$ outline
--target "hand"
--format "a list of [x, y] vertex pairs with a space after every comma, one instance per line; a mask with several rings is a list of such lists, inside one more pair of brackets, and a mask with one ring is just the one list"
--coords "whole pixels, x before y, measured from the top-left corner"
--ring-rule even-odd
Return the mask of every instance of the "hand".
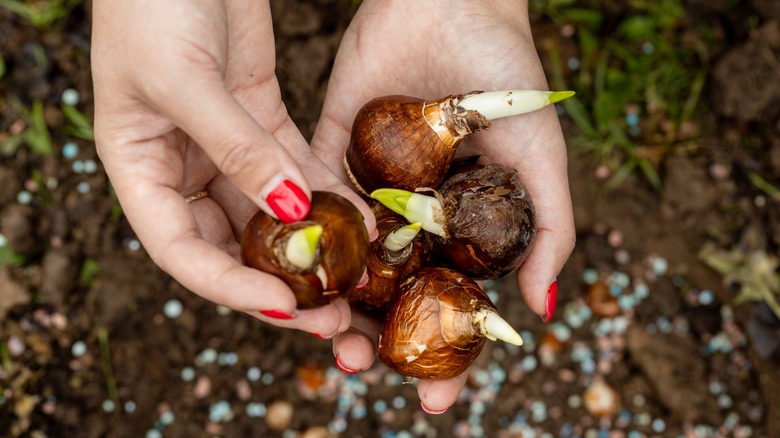
[[[316, 158], [286, 112], [274, 72], [275, 53], [269, 4], [262, 1], [133, 0], [95, 3], [92, 54], [95, 95], [95, 131], [98, 151], [127, 217], [152, 259], [183, 285], [207, 299], [247, 313], [278, 326], [297, 328], [328, 337], [347, 329], [350, 323], [350, 308], [342, 299], [322, 308], [297, 312], [295, 297], [285, 283], [275, 277], [241, 265], [238, 238], [257, 206], [286, 222], [298, 220], [309, 212], [311, 192], [304, 174], [321, 190], [335, 191], [351, 199], [364, 213], [369, 231], [374, 230], [373, 217], [366, 205]], [[208, 197], [187, 204], [185, 197], [206, 189]]]
[[[546, 80], [532, 40], [526, 1], [466, 1], [434, 0], [422, 2], [409, 0], [386, 2], [375, 0], [364, 0], [342, 41], [331, 78], [321, 118], [312, 143], [313, 150], [333, 169], [341, 169], [344, 150], [349, 142], [349, 131], [355, 115], [362, 105], [374, 97], [392, 94], [403, 94], [421, 98], [436, 98], [474, 90], [547, 89]], [[467, 138], [459, 148], [461, 155], [481, 154], [486, 162], [498, 162], [514, 167], [531, 194], [536, 206], [538, 233], [530, 255], [518, 272], [519, 287], [527, 306], [548, 322], [552, 316], [557, 292], [556, 277], [573, 250], [575, 239], [572, 208], [568, 184], [566, 150], [560, 126], [552, 107], [537, 112], [495, 121], [492, 128]], [[353, 328], [335, 339], [334, 352], [342, 366], [352, 370], [367, 369], [373, 361], [376, 329], [369, 320], [353, 315]], [[443, 412], [455, 401], [466, 379], [466, 374], [448, 381], [420, 381], [418, 389], [423, 408], [432, 413]]]

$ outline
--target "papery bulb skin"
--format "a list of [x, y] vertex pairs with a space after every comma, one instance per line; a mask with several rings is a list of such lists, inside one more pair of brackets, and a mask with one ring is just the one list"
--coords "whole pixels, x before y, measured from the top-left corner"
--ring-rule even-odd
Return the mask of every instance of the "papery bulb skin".
[[501, 278], [519, 267], [528, 256], [536, 235], [535, 207], [526, 187], [520, 182], [514, 169], [503, 165], [491, 164], [487, 165], [470, 165], [456, 171], [439, 187], [438, 193], [443, 200], [444, 215], [447, 237], [431, 236], [432, 246], [435, 258], [451, 268], [459, 271], [476, 280]]
[[375, 215], [379, 237], [371, 243], [367, 263], [368, 283], [360, 289], [354, 289], [345, 295], [345, 299], [352, 304], [356, 304], [369, 311], [380, 310], [386, 308], [393, 297], [398, 293], [402, 280], [431, 263], [430, 248], [424, 234], [420, 233], [406, 246], [399, 250], [389, 249], [384, 242], [389, 234], [407, 225], [405, 219], [389, 210], [377, 202], [371, 202], [372, 210]]
[[[299, 310], [323, 306], [353, 289], [360, 280], [365, 269], [368, 256], [369, 238], [360, 212], [351, 202], [332, 192], [313, 191], [311, 209], [307, 217], [302, 221], [290, 224], [284, 224], [260, 210], [250, 219], [242, 235], [241, 253], [244, 264], [281, 278], [295, 292]], [[293, 233], [313, 224], [321, 225], [322, 229], [313, 264], [303, 269], [291, 263], [287, 256], [287, 245]]]
[[421, 379], [448, 379], [463, 373], [473, 362], [482, 350], [486, 338], [480, 329], [478, 316], [487, 312], [496, 312], [495, 307], [476, 283], [461, 273], [445, 268], [425, 268], [410, 276], [403, 284], [399, 293], [391, 302], [379, 341], [378, 354], [383, 363], [400, 374]]
[[347, 173], [355, 186], [365, 195], [379, 188], [388, 187], [412, 190], [418, 187], [436, 187], [443, 181], [449, 171], [453, 157], [462, 138], [478, 130], [488, 128], [491, 123], [476, 111], [467, 110], [457, 105], [463, 95], [456, 95], [433, 101], [429, 101], [407, 96], [389, 96], [373, 99], [360, 109], [353, 124], [350, 142], [345, 154], [344, 163]]

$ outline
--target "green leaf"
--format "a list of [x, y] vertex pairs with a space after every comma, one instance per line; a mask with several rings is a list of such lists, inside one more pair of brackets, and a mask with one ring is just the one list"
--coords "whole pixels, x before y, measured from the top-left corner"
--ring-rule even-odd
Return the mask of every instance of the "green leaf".
[[594, 137], [597, 133], [591, 121], [591, 119], [585, 107], [579, 99], [575, 96], [562, 102], [562, 103], [568, 115], [581, 131], [585, 135], [589, 137]]
[[14, 266], [20, 266], [24, 261], [24, 257], [16, 254], [10, 246], [6, 245], [0, 247], [0, 266], [7, 266], [5, 265]]
[[642, 15], [638, 15], [627, 18], [619, 27], [619, 33], [623, 34], [628, 40], [635, 41], [645, 39], [649, 39], [654, 36], [656, 28], [656, 18]]
[[86, 285], [91, 286], [96, 276], [100, 271], [101, 267], [99, 262], [95, 259], [87, 258], [84, 262], [81, 268], [80, 275], [81, 282]]
[[638, 165], [645, 175], [649, 183], [650, 183], [654, 190], [660, 191], [662, 187], [662, 183], [661, 179], [655, 169], [647, 159], [641, 158], [638, 161]]
[[[561, 13], [562, 19], [563, 17], [566, 22], [583, 25], [586, 29], [597, 29], [602, 21], [602, 14], [599, 10], [581, 9], [576, 8], [572, 9], [568, 9]], [[581, 32], [583, 29], [579, 29]]]
[[54, 152], [51, 142], [51, 137], [44, 116], [44, 109], [42, 103], [39, 101], [34, 103], [30, 111], [28, 122], [28, 128], [23, 132], [24, 141], [34, 153], [49, 156], [53, 154]]
[[81, 112], [75, 107], [63, 104], [61, 107], [62, 112], [66, 119], [70, 122], [72, 126], [65, 126], [64, 131], [68, 134], [78, 138], [90, 141], [94, 141], [94, 133], [92, 124], [85, 114]]

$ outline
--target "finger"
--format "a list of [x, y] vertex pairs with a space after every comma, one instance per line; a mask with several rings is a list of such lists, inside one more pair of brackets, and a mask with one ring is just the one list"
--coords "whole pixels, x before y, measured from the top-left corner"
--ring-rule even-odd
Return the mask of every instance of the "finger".
[[436, 415], [444, 413], [448, 408], [454, 404], [457, 399], [460, 392], [464, 386], [468, 376], [468, 370], [461, 374], [450, 379], [442, 380], [420, 380], [418, 384], [418, 393], [421, 403], [421, 408], [429, 414]]
[[246, 312], [256, 318], [283, 328], [292, 328], [307, 332], [317, 337], [325, 339], [333, 338], [343, 331], [348, 329], [351, 319], [351, 315], [348, 304], [343, 299], [338, 299], [327, 305], [313, 309], [302, 310], [298, 310], [295, 318], [291, 319], [280, 319], [267, 316], [259, 312]]
[[[519, 178], [527, 188], [535, 206], [537, 233], [528, 258], [518, 272], [519, 289], [529, 308], [548, 322], [554, 313], [557, 296], [557, 277], [574, 248], [575, 238], [573, 211], [567, 173], [566, 147], [556, 115], [551, 108], [528, 116], [522, 121], [509, 121], [503, 126], [498, 120], [493, 131], [484, 136], [484, 141], [493, 144], [494, 148], [489, 155], [489, 160], [497, 161], [499, 157], [514, 157], [509, 164], [517, 169]], [[511, 142], [506, 139], [524, 139]]]
[[[334, 192], [346, 198], [359, 209], [363, 217], [367, 230], [372, 241], [378, 236], [375, 217], [369, 206], [352, 188], [344, 184], [343, 180], [339, 179], [330, 167], [318, 157], [313, 154], [311, 149], [306, 141], [291, 119], [287, 116], [287, 120], [274, 134], [293, 156], [307, 176], [313, 188], [320, 190]], [[341, 169], [341, 163], [338, 168]]]
[[360, 312], [353, 312], [352, 317], [352, 325], [348, 330], [334, 338], [333, 343], [333, 352], [336, 359], [337, 366], [346, 373], [353, 374], [361, 370], [369, 369], [372, 365], [375, 359], [375, 353], [379, 332], [379, 322], [372, 318]]
[[305, 178], [292, 158], [274, 136], [259, 125], [234, 98], [226, 87], [219, 73], [211, 69], [205, 68], [191, 75], [186, 82], [165, 75], [158, 80], [164, 84], [157, 94], [149, 95], [148, 99], [155, 108], [168, 117], [199, 144], [215, 164], [239, 189], [268, 214], [286, 223], [295, 222], [306, 216], [310, 207], [310, 190]]

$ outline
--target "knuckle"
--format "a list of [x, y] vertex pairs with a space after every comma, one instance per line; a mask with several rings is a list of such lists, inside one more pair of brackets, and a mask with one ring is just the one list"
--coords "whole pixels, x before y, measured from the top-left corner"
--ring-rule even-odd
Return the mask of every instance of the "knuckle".
[[220, 161], [216, 164], [222, 172], [229, 178], [238, 177], [254, 169], [256, 163], [253, 159], [256, 153], [255, 149], [251, 144], [243, 142], [236, 142], [234, 143], [224, 144], [219, 147], [222, 155]]

